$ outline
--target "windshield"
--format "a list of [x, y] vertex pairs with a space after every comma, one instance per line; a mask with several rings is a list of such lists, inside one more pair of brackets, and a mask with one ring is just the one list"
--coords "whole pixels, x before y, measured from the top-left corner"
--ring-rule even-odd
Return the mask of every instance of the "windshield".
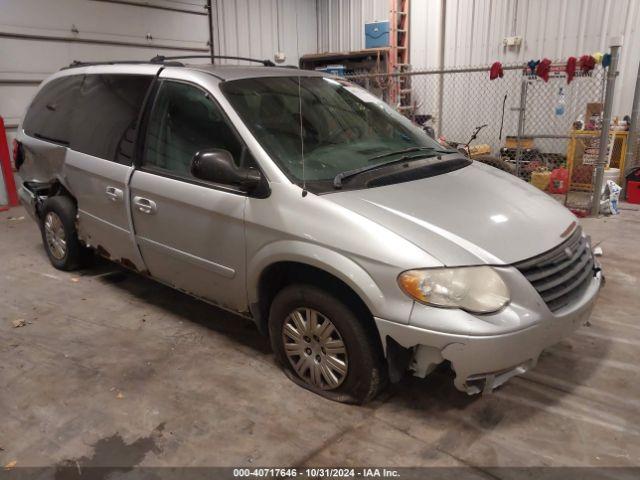
[[336, 176], [342, 173], [395, 162], [410, 149], [412, 157], [434, 156], [447, 151], [418, 127], [367, 91], [347, 81], [321, 77], [269, 77], [245, 79], [226, 82], [221, 85], [222, 91], [250, 130], [263, 147], [291, 179], [299, 183], [303, 178], [302, 154], [304, 150], [304, 179], [310, 182], [332, 182]]

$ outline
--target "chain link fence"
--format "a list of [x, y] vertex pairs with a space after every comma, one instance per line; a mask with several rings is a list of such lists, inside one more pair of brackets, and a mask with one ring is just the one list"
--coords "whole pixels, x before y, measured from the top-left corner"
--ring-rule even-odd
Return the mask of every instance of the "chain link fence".
[[[598, 154], [598, 118], [603, 109], [606, 74], [606, 70], [599, 65], [585, 75], [578, 71], [572, 81], [568, 84], [564, 64], [553, 61], [548, 81], [534, 75], [522, 64], [503, 65], [503, 77], [490, 80], [490, 66], [391, 74], [355, 75], [346, 78], [359, 84], [419, 124], [433, 127], [437, 136], [465, 146], [477, 128], [482, 127], [470, 146], [471, 157], [490, 156], [504, 160], [510, 171], [526, 181], [531, 181], [532, 177], [549, 177], [555, 168], [566, 167], [569, 174], [569, 190], [561, 199], [569, 208], [588, 209], [592, 192], [594, 164]], [[609, 167], [605, 176], [619, 183], [626, 137], [626, 132], [616, 135], [609, 156]]]
[[[496, 156], [507, 135], [515, 135], [517, 130], [517, 112], [512, 111], [510, 107], [518, 105], [521, 73], [521, 65], [504, 66], [504, 78], [489, 81], [489, 67], [475, 67], [455, 70], [411, 72], [403, 75], [393, 74], [358, 75], [346, 77], [352, 81], [359, 84], [397, 109], [402, 113], [420, 124], [425, 123], [435, 128], [437, 134], [451, 141], [465, 144], [470, 138], [476, 126], [487, 125], [479, 132], [474, 144], [488, 144]], [[500, 133], [503, 105], [504, 103], [504, 125]]]

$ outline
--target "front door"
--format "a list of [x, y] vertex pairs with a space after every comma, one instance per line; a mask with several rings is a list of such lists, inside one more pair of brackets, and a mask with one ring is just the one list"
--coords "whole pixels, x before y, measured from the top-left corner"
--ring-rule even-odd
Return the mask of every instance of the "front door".
[[227, 308], [237, 311], [246, 311], [244, 215], [246, 195], [229, 186], [208, 183], [194, 178], [190, 172], [191, 160], [198, 151], [208, 148], [221, 148], [229, 151], [239, 163], [246, 149], [218, 105], [206, 91], [198, 86], [178, 80], [162, 79], [148, 119], [141, 165], [133, 174], [130, 185], [132, 210], [136, 239], [148, 270], [153, 277], [189, 293], [205, 298]]

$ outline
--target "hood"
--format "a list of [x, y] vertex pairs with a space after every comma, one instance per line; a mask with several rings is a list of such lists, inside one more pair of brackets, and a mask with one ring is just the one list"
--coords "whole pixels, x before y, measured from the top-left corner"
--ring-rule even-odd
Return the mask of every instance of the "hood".
[[566, 239], [577, 226], [577, 219], [571, 212], [548, 195], [516, 177], [484, 164], [474, 162], [467, 167], [438, 176], [381, 187], [326, 194], [324, 198], [378, 223], [416, 245], [440, 261], [443, 265], [454, 266], [481, 264], [510, 264], [533, 257], [551, 249]]

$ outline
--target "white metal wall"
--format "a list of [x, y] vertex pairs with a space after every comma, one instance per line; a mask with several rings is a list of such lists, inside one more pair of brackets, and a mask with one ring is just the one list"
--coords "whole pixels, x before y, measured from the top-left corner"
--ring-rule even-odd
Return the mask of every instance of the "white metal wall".
[[[447, 68], [488, 64], [498, 60], [504, 63], [527, 61], [544, 57], [559, 59], [607, 50], [609, 37], [625, 35], [614, 111], [616, 115], [627, 114], [632, 100], [636, 74], [640, 60], [640, 0], [446, 0], [446, 31], [444, 63]], [[388, 19], [391, 2], [387, 0], [318, 0], [318, 51], [343, 51], [363, 48], [363, 27], [366, 22]], [[414, 70], [437, 68], [439, 63], [440, 41], [440, 16], [441, 0], [411, 0], [410, 57]], [[525, 39], [521, 48], [505, 48], [502, 43], [503, 37], [513, 35], [521, 36]]]
[[[445, 67], [455, 67], [488, 64], [498, 61], [505, 63], [520, 62], [547, 57], [553, 59], [563, 59], [568, 57], [607, 51], [611, 36], [624, 35], [614, 111], [615, 116], [629, 113], [640, 55], [640, 1], [636, 0], [447, 0], [446, 7]], [[411, 60], [414, 70], [437, 67], [439, 55], [440, 0], [413, 0], [411, 15]], [[502, 43], [503, 37], [516, 35], [523, 36], [523, 44], [518, 48], [504, 47]]]
[[384, 21], [389, 19], [390, 0], [318, 0], [317, 4], [318, 42], [318, 52], [333, 52], [359, 50], [364, 48], [364, 24], [376, 21]]
[[216, 54], [222, 55], [241, 56], [272, 59], [275, 52], [283, 52], [286, 56], [285, 64], [297, 65], [299, 57], [306, 53], [316, 53], [317, 47], [316, 0], [216, 0], [214, 6], [214, 46]]

